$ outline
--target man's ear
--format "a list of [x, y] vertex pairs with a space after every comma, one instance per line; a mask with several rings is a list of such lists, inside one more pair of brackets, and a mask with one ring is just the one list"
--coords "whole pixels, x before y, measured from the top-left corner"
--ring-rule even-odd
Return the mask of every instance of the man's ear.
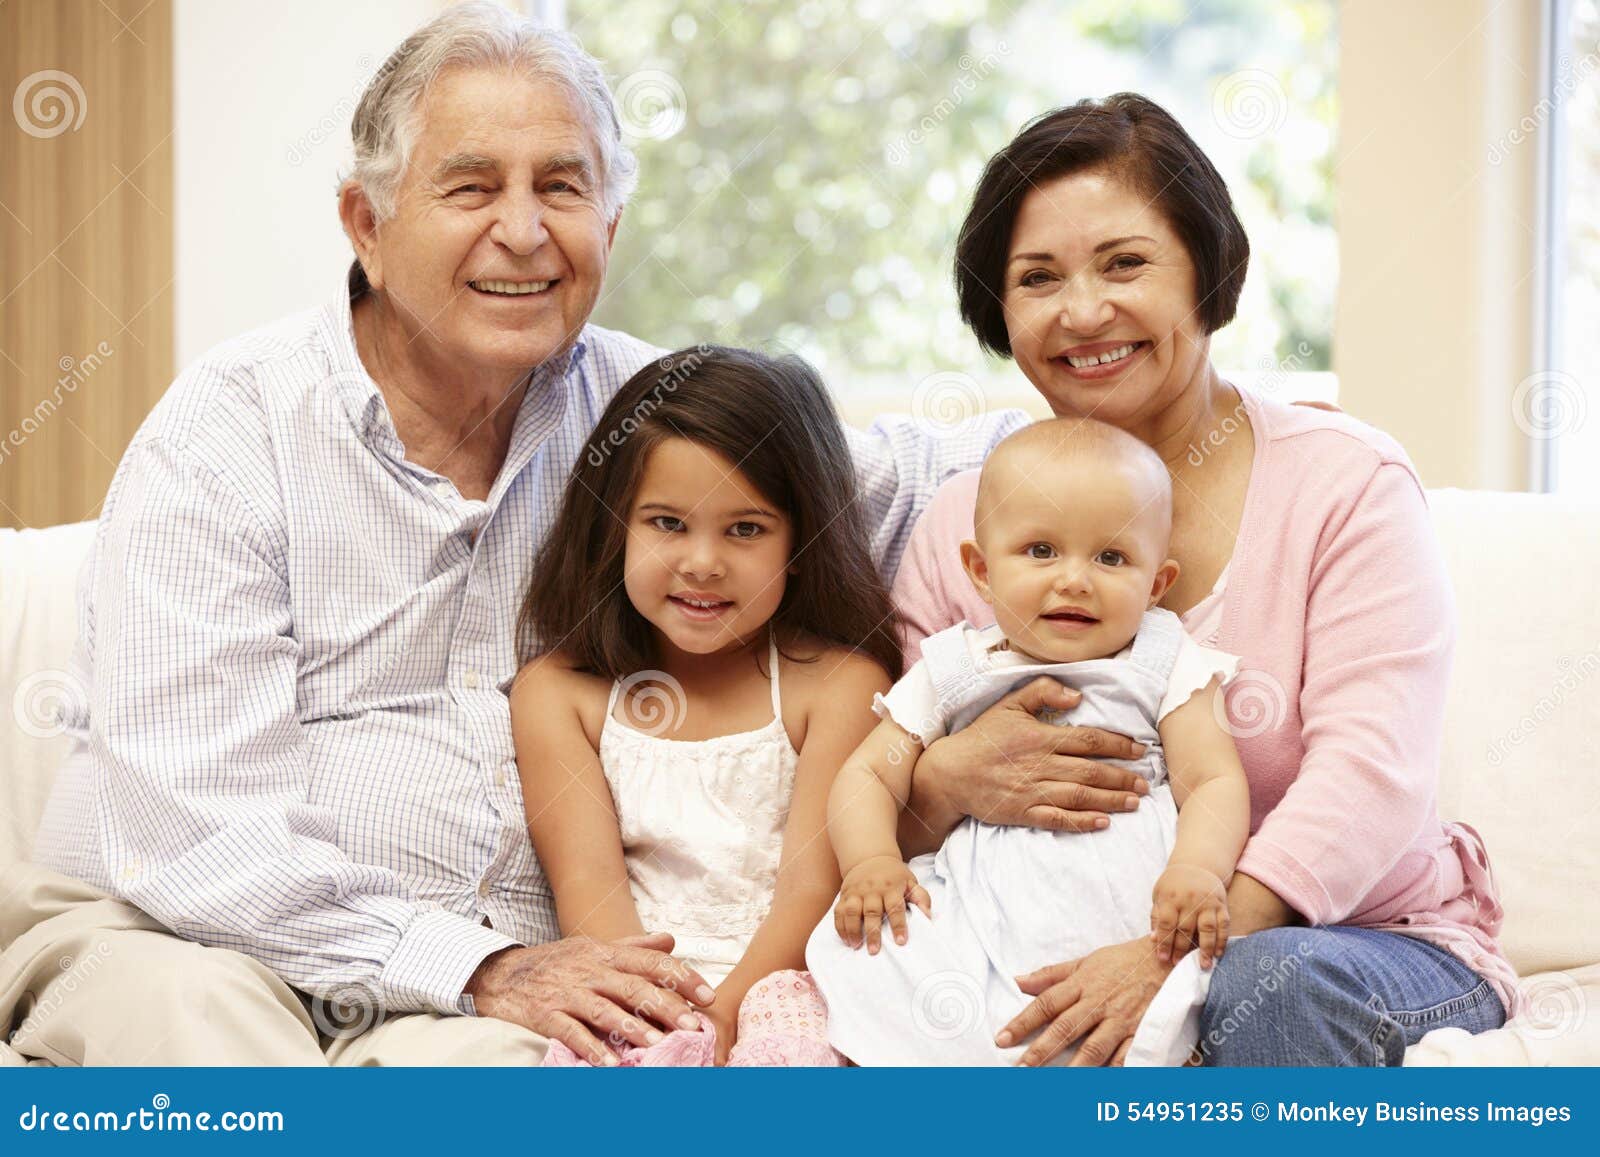
[[375, 290], [382, 288], [382, 269], [377, 238], [378, 226], [371, 202], [362, 186], [354, 180], [346, 180], [339, 189], [339, 214], [344, 230], [352, 245], [369, 284]]
[[1146, 609], [1156, 606], [1176, 581], [1180, 572], [1180, 566], [1175, 560], [1168, 558], [1158, 569], [1153, 579], [1150, 597]]
[[623, 212], [620, 208], [610, 224], [607, 233], [607, 245], [608, 251], [614, 244], [615, 237]]
[[989, 583], [989, 573], [986, 559], [976, 540], [966, 540], [960, 544], [960, 553], [962, 565], [974, 587], [986, 603], [993, 604], [993, 598]]

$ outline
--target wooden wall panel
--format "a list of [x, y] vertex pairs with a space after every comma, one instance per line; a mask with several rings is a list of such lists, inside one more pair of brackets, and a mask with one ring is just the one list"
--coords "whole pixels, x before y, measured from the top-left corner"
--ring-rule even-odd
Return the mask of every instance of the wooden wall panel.
[[0, 0], [0, 382], [0, 526], [43, 526], [95, 517], [126, 443], [173, 377], [172, 0]]

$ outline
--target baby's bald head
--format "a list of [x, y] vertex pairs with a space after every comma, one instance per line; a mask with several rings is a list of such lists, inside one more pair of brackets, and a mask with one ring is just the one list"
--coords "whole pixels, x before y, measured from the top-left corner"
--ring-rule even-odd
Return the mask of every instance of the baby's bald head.
[[1092, 418], [1056, 418], [1032, 423], [1004, 439], [989, 455], [980, 477], [975, 514], [976, 534], [981, 545], [986, 527], [1004, 509], [1007, 499], [1024, 491], [1043, 491], [1059, 502], [1063, 511], [1070, 511], [1077, 500], [1112, 484], [1132, 501], [1132, 509], [1159, 540], [1156, 549], [1165, 552], [1171, 529], [1172, 497], [1170, 474], [1158, 453], [1145, 442], [1118, 428]]

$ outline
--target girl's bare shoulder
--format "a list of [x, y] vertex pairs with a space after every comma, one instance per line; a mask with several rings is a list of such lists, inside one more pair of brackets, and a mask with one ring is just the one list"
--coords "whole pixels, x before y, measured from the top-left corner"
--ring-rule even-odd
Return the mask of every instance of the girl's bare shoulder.
[[610, 680], [580, 668], [572, 656], [560, 651], [541, 654], [523, 666], [513, 681], [509, 696], [514, 727], [519, 720], [558, 719], [576, 717], [591, 742], [598, 748], [611, 684]]
[[780, 676], [787, 717], [789, 703], [806, 713], [826, 702], [841, 705], [860, 699], [863, 708], [869, 707], [873, 693], [887, 691], [893, 681], [876, 660], [864, 652], [797, 632], [786, 640], [780, 639]]

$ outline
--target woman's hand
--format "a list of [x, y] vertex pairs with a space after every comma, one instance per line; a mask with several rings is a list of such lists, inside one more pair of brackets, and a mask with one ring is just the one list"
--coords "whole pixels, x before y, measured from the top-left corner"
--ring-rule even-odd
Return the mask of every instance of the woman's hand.
[[900, 827], [902, 848], [910, 855], [933, 850], [964, 815], [990, 823], [1082, 832], [1107, 826], [1109, 814], [1135, 810], [1149, 785], [1137, 774], [1096, 760], [1138, 758], [1146, 749], [1126, 736], [1098, 729], [1041, 722], [1037, 712], [1075, 707], [1082, 696], [1049, 676], [1041, 676], [995, 703], [966, 728], [931, 744], [916, 763], [908, 818]]
[[1049, 966], [1017, 978], [1022, 991], [1037, 998], [997, 1035], [996, 1044], [1003, 1048], [1024, 1040], [1040, 1028], [1044, 1029], [1018, 1062], [1029, 1067], [1045, 1064], [1075, 1042], [1081, 1041], [1071, 1066], [1121, 1065], [1140, 1021], [1173, 967], [1158, 960], [1154, 946], [1146, 937], [1102, 948], [1076, 961]]

